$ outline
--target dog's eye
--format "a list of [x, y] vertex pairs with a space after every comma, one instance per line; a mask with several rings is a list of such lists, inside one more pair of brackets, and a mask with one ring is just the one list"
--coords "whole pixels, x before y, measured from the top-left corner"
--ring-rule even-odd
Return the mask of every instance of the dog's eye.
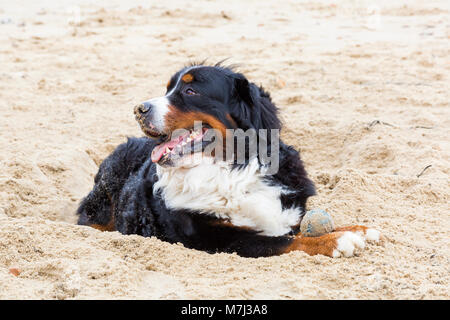
[[197, 95], [197, 92], [191, 88], [186, 88], [188, 89], [185, 89], [184, 93], [188, 95]]

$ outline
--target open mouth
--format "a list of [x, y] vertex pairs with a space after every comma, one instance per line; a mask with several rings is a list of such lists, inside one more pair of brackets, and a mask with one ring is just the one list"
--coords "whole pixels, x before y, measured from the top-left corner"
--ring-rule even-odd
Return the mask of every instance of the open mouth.
[[175, 130], [169, 137], [168, 135], [164, 136], [158, 136], [146, 133], [153, 138], [159, 137], [162, 142], [155, 146], [152, 152], [151, 157], [152, 162], [162, 164], [170, 163], [184, 156], [203, 151], [206, 143], [202, 140], [210, 128], [206, 127], [202, 127], [198, 129], [183, 129]]
[[160, 135], [162, 134], [158, 132], [146, 127], [141, 126], [142, 131], [149, 137], [154, 139], [163, 138], [164, 140], [165, 136], [166, 135]]

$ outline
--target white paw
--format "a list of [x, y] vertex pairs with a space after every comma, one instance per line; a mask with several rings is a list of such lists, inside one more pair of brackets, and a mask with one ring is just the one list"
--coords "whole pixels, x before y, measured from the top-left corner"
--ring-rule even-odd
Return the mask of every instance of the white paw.
[[380, 240], [381, 233], [378, 230], [369, 228], [368, 230], [367, 228], [365, 235], [365, 239], [368, 241], [379, 242]]
[[337, 241], [337, 247], [333, 251], [333, 258], [337, 258], [342, 256], [347, 257], [354, 256], [356, 249], [364, 249], [365, 245], [365, 239], [359, 234], [354, 232], [346, 231]]

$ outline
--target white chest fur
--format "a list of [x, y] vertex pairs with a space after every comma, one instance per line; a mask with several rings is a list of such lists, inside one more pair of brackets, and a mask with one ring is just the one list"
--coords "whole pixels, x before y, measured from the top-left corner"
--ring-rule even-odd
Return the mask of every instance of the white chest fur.
[[279, 186], [271, 186], [264, 182], [262, 173], [256, 160], [241, 170], [232, 170], [227, 163], [203, 163], [197, 166], [190, 168], [179, 167], [175, 168], [163, 168], [157, 164], [157, 174], [159, 179], [155, 186], [155, 191], [160, 190], [168, 208], [173, 209], [186, 209], [215, 215], [219, 218], [227, 219], [236, 226], [243, 226], [258, 230], [261, 234], [269, 236], [279, 236], [288, 233], [294, 225], [298, 224], [300, 217], [301, 210], [297, 208], [283, 210], [280, 199], [281, 194], [288, 191]]

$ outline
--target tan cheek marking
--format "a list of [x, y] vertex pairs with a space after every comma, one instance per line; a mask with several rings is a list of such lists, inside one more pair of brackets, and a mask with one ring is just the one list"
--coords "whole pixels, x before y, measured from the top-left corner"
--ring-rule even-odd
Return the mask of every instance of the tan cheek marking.
[[166, 85], [167, 90], [170, 86], [171, 82], [171, 81], [172, 80], [169, 80]]
[[183, 82], [188, 83], [192, 82], [194, 78], [191, 74], [188, 73], [184, 75], [183, 76], [181, 79]]
[[194, 112], [192, 111], [188, 112], [184, 112], [179, 110], [173, 106], [169, 106], [169, 112], [165, 116], [165, 122], [168, 133], [177, 129], [186, 128], [190, 128], [194, 126], [194, 121], [200, 121], [208, 124], [213, 128], [219, 130], [222, 134], [223, 137], [226, 137], [226, 126], [214, 116], [200, 112]]

